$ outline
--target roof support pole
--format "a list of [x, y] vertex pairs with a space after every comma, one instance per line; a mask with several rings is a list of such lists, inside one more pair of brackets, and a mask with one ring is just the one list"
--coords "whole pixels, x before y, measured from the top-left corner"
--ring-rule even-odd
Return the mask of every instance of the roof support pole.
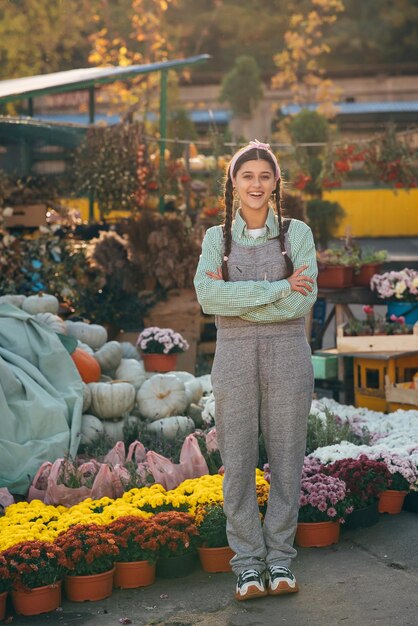
[[34, 105], [33, 98], [31, 97], [29, 98], [28, 99], [28, 115], [29, 117], [33, 117], [34, 113]]
[[[94, 84], [89, 87], [88, 91], [89, 97], [89, 123], [90, 125], [94, 124], [95, 118], [95, 88]], [[89, 221], [90, 223], [94, 221], [94, 193], [91, 189], [88, 194], [88, 207]]]
[[[159, 122], [160, 144], [160, 153], [159, 170], [160, 178], [161, 180], [164, 173], [165, 159], [165, 142], [167, 130], [167, 85], [168, 71], [164, 69], [161, 71], [160, 88], [160, 118]], [[159, 201], [159, 209], [160, 213], [164, 213], [164, 197], [161, 193]]]

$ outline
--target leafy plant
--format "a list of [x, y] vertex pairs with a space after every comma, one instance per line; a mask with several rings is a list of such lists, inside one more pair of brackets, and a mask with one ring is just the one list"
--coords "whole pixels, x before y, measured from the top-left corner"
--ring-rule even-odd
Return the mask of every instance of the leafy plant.
[[205, 547], [223, 547], [228, 545], [228, 542], [226, 532], [226, 516], [224, 512], [222, 504], [218, 503], [214, 503], [198, 507], [196, 511], [195, 518], [199, 533], [199, 544]]
[[327, 247], [329, 241], [334, 235], [342, 220], [345, 215], [345, 212], [339, 203], [317, 198], [307, 201], [307, 216], [308, 222], [313, 232], [314, 238], [319, 245], [323, 248]]
[[363, 438], [353, 432], [348, 422], [343, 422], [328, 410], [325, 410], [325, 419], [315, 414], [309, 414], [308, 419], [306, 450], [306, 455], [310, 454], [318, 448], [346, 441], [357, 444], [367, 443], [368, 437], [366, 431]]
[[260, 70], [255, 59], [247, 55], [242, 55], [237, 57], [234, 67], [224, 76], [221, 86], [220, 99], [221, 103], [226, 101], [230, 104], [235, 116], [239, 117], [251, 115], [263, 95], [263, 90]]

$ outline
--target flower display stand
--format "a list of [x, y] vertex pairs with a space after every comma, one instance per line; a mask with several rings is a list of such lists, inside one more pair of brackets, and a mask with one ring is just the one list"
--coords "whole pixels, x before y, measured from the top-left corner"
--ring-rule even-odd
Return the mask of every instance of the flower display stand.
[[337, 349], [340, 352], [348, 352], [352, 353], [357, 352], [367, 353], [372, 352], [384, 352], [395, 351], [397, 352], [418, 350], [418, 324], [414, 325], [413, 334], [397, 335], [378, 335], [356, 336], [344, 336], [344, 325], [342, 324], [337, 327], [337, 339], [336, 337]]

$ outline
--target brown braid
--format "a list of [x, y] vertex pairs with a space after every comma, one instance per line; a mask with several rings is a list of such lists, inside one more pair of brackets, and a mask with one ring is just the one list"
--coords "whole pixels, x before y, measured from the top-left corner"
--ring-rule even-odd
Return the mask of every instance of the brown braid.
[[282, 214], [281, 199], [281, 179], [277, 180], [275, 192], [276, 204], [276, 209], [279, 225], [279, 241], [281, 252], [283, 255], [286, 263], [288, 274], [283, 278], [286, 278], [292, 275], [294, 271], [294, 266], [292, 261], [286, 250], [285, 241], [285, 236], [283, 226]]
[[225, 185], [224, 195], [225, 209], [225, 219], [223, 227], [224, 237], [224, 256], [222, 263], [222, 276], [224, 281], [229, 281], [229, 274], [227, 261], [225, 257], [229, 257], [231, 251], [232, 239], [232, 228], [233, 206], [233, 187], [231, 178], [228, 175]]

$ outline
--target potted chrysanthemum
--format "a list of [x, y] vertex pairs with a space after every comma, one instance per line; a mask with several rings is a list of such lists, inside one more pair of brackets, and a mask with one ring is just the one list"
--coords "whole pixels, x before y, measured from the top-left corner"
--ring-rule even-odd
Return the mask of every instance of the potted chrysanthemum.
[[210, 573], [231, 571], [230, 561], [234, 555], [234, 553], [229, 546], [226, 531], [226, 516], [224, 512], [222, 503], [211, 503], [198, 506], [195, 515], [195, 522], [199, 531], [198, 544], [198, 552], [201, 565], [204, 570]]
[[166, 578], [185, 576], [193, 571], [197, 560], [198, 530], [193, 517], [190, 514], [178, 511], [167, 511], [156, 514], [154, 518], [155, 522], [164, 526], [164, 531], [161, 537], [161, 546], [157, 563], [157, 575]]
[[56, 538], [55, 542], [64, 552], [67, 559], [67, 574], [64, 581], [67, 598], [73, 601], [96, 600], [104, 599], [112, 594], [114, 563], [119, 553], [114, 536], [108, 531], [107, 527], [95, 524], [77, 524], [62, 533]]
[[175, 369], [176, 366], [177, 354], [184, 352], [189, 348], [189, 344], [180, 333], [176, 332], [170, 328], [162, 328], [156, 326], [145, 328], [139, 335], [136, 344], [141, 353], [145, 368], [148, 371], [159, 372], [164, 373]]
[[[57, 544], [36, 540], [31, 540], [18, 543], [4, 551], [2, 555], [10, 575], [10, 581], [5, 583], [11, 584], [11, 594], [14, 607], [18, 614], [31, 615], [52, 611], [59, 607], [61, 602], [61, 583], [67, 567], [67, 563], [64, 551]], [[1, 579], [5, 578], [2, 572]]]
[[151, 585], [155, 579], [156, 562], [158, 557], [164, 531], [163, 525], [155, 521], [155, 516], [146, 518], [135, 515], [131, 515], [118, 518], [108, 525], [108, 530], [113, 536], [119, 550], [119, 554], [115, 563], [114, 586], [118, 588], [136, 588]]
[[410, 490], [412, 486], [418, 478], [418, 469], [414, 463], [410, 458], [404, 458], [385, 449], [377, 453], [375, 457], [377, 461], [381, 461], [385, 463], [390, 473], [390, 483], [387, 490], [382, 491], [379, 495], [378, 509], [380, 513], [398, 514], [402, 509], [405, 497]]
[[315, 474], [302, 477], [297, 530], [295, 540], [298, 545], [305, 547], [319, 547], [337, 543], [339, 539], [340, 524], [353, 509], [347, 494], [345, 483], [338, 478], [319, 472]]
[[4, 620], [6, 608], [6, 601], [8, 592], [11, 588], [12, 581], [11, 580], [11, 575], [8, 566], [8, 564], [4, 556], [0, 553], [0, 621]]

